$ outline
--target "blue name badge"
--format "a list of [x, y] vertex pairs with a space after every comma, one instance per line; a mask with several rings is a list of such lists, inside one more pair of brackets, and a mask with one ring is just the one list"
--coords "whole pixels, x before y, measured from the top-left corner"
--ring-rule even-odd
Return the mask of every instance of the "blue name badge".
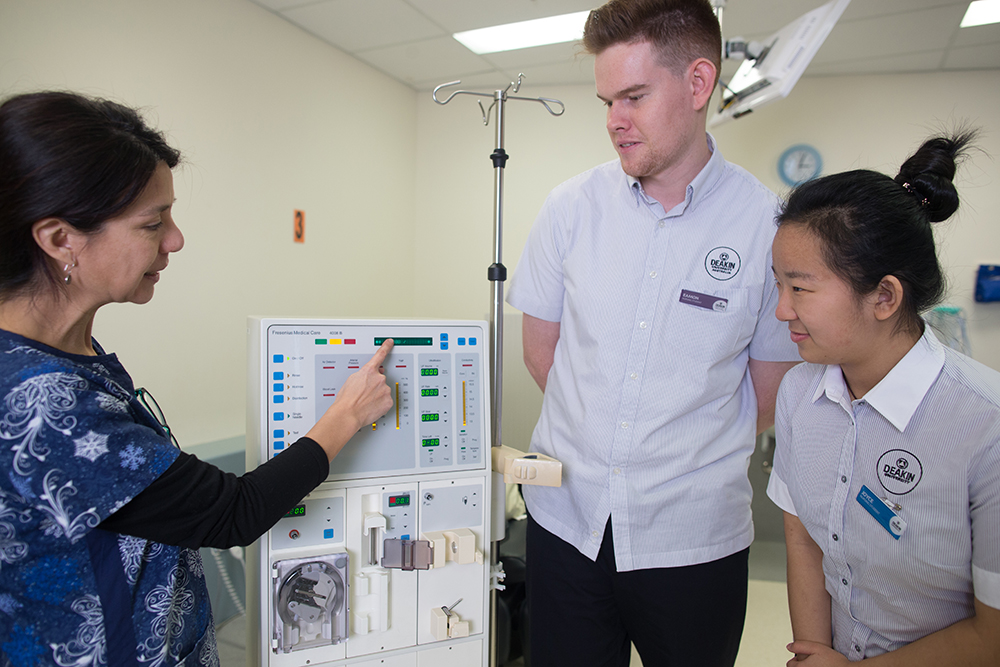
[[863, 485], [857, 497], [859, 504], [880, 523], [883, 527], [894, 539], [898, 540], [906, 530], [907, 523], [900, 517], [880, 498], [867, 487]]

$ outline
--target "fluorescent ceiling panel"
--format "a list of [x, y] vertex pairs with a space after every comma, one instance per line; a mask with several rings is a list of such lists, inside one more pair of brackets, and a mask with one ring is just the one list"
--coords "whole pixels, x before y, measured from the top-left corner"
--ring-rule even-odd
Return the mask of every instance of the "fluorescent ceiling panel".
[[991, 24], [1000, 22], [1000, 0], [974, 0], [969, 6], [964, 17], [960, 24], [960, 28]]
[[478, 55], [572, 41], [582, 39], [583, 30], [589, 11], [583, 11], [574, 13], [531, 20], [456, 33], [452, 37]]

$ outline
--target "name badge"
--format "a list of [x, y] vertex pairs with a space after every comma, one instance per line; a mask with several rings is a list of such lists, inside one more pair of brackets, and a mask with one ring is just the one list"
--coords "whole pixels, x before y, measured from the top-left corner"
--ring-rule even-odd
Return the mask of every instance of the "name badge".
[[907, 525], [905, 521], [895, 513], [891, 507], [868, 488], [863, 485], [857, 497], [857, 501], [867, 512], [873, 516], [894, 539], [898, 540], [906, 530]]
[[686, 304], [718, 312], [725, 312], [728, 305], [728, 299], [716, 296], [695, 292], [690, 290], [682, 289], [679, 301]]

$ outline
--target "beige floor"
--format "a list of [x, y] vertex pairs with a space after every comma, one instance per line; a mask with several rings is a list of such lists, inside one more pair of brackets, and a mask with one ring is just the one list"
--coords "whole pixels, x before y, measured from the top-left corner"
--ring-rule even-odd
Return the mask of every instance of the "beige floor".
[[[750, 580], [748, 591], [748, 611], [740, 650], [735, 667], [778, 667], [785, 664], [790, 657], [784, 646], [791, 641], [791, 630], [786, 601], [786, 586], [782, 582]], [[236, 617], [219, 628], [219, 647], [222, 667], [242, 667], [245, 663], [245, 625], [243, 617]], [[632, 667], [641, 667], [641, 661], [633, 649]]]
[[787, 591], [785, 583], [779, 582], [750, 580], [748, 592], [748, 611], [736, 667], [778, 667], [785, 664], [792, 656], [785, 648], [792, 638], [787, 602]]

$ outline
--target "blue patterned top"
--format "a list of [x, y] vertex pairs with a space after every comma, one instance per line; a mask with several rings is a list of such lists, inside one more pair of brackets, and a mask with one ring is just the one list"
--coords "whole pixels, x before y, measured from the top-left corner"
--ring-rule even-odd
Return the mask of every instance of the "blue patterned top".
[[0, 665], [219, 665], [214, 629], [201, 558], [197, 551], [104, 531], [97, 526], [159, 477], [179, 455], [160, 427], [135, 398], [132, 380], [114, 354], [105, 354], [96, 344], [97, 357], [68, 354], [0, 329], [0, 549]]

